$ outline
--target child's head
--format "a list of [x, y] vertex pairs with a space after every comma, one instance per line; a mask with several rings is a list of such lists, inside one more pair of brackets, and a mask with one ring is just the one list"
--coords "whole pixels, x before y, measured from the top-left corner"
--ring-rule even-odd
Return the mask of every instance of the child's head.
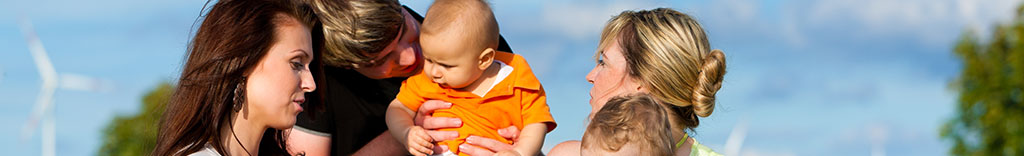
[[498, 43], [498, 25], [488, 4], [482, 0], [437, 0], [430, 7], [421, 28], [420, 42], [422, 46], [423, 54], [425, 60], [424, 72], [436, 82], [445, 86], [455, 88], [463, 88], [475, 82], [480, 76], [492, 63]]
[[651, 96], [646, 94], [635, 94], [637, 95], [620, 96], [610, 99], [593, 117], [583, 137], [581, 151], [581, 155], [672, 155], [672, 145], [671, 128], [665, 108]]

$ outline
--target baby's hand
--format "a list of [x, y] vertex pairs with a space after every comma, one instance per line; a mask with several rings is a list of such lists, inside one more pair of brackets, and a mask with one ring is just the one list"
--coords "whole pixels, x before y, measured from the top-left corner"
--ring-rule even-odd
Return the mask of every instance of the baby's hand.
[[433, 142], [431, 137], [427, 134], [426, 130], [419, 126], [412, 126], [407, 133], [407, 144], [408, 150], [412, 155], [421, 156], [433, 155]]

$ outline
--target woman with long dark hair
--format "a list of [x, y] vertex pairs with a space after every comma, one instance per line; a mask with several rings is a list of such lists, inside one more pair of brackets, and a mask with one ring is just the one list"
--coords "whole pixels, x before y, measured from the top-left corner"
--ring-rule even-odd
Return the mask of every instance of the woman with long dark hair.
[[291, 1], [283, 0], [222, 0], [214, 4], [206, 15], [191, 42], [184, 67], [175, 91], [162, 119], [156, 148], [151, 155], [229, 155], [288, 154], [284, 149], [284, 130], [294, 126], [296, 115], [303, 110], [302, 105], [305, 101], [304, 94], [316, 89], [309, 67], [314, 57], [311, 35], [312, 14], [306, 13], [309, 9], [301, 9]]

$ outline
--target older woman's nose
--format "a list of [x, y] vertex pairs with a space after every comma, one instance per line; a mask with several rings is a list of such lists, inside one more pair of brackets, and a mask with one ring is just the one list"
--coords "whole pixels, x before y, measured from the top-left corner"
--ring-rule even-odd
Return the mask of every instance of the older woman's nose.
[[594, 83], [598, 68], [598, 66], [595, 66], [586, 76], [586, 81], [593, 84]]

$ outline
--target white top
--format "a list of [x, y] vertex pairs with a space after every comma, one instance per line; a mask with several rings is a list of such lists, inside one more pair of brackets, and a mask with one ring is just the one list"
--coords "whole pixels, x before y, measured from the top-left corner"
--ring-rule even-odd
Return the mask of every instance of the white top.
[[483, 97], [492, 89], [498, 84], [502, 81], [514, 71], [514, 68], [508, 65], [501, 61], [495, 60], [493, 61], [499, 65], [499, 70], [494, 81], [490, 86], [484, 93], [486, 94], [484, 95], [479, 95], [477, 96]]
[[188, 156], [221, 156], [211, 145], [207, 144], [202, 148], [203, 149], [194, 153], [188, 154]]

